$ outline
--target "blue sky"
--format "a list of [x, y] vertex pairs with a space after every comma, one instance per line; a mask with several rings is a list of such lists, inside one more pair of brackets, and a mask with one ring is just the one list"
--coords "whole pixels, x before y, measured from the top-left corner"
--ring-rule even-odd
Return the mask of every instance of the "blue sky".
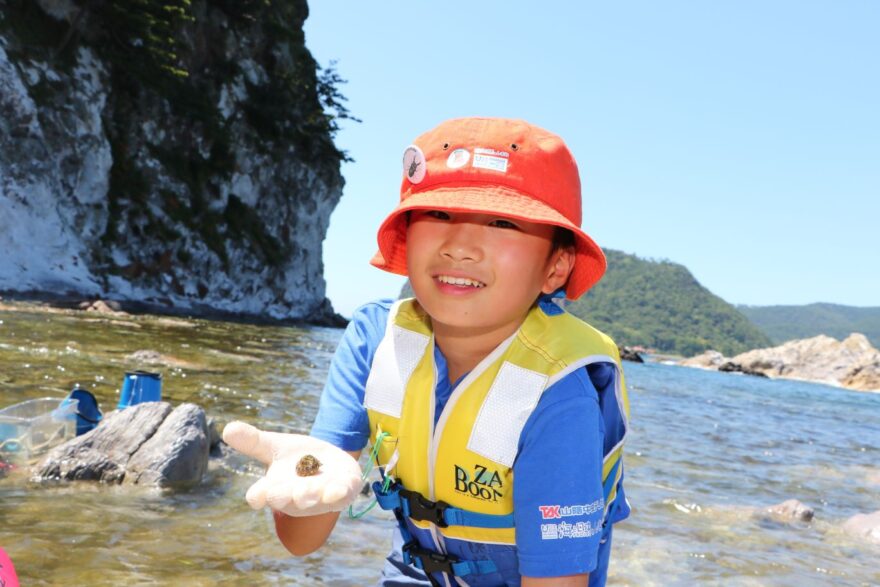
[[364, 2], [312, 0], [305, 28], [307, 45], [322, 66], [336, 59], [350, 110], [364, 123], [344, 123], [336, 142], [356, 160], [343, 165], [346, 187], [324, 243], [325, 274], [333, 307], [345, 316], [365, 300], [396, 295], [403, 280], [370, 267], [377, 227], [398, 201], [403, 149], [418, 135], [446, 118], [474, 115], [522, 118], [563, 136], [578, 161], [583, 182], [584, 228], [603, 247], [684, 264], [705, 287], [730, 302], [760, 305], [823, 302], [880, 307], [880, 34], [880, 3], [872, 1], [596, 2], [406, 1]]

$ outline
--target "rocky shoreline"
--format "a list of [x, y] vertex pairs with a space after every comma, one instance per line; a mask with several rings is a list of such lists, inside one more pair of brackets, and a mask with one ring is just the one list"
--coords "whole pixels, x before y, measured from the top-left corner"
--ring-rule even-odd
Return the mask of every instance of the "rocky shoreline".
[[[314, 313], [308, 318], [281, 318], [272, 316], [220, 310], [212, 306], [194, 304], [184, 307], [176, 306], [171, 303], [155, 303], [139, 301], [95, 298], [86, 299], [76, 295], [62, 295], [36, 291], [21, 292], [0, 290], [0, 309], [8, 311], [17, 311], [49, 309], [94, 312], [100, 314], [117, 316], [151, 314], [162, 316], [194, 318], [260, 325], [319, 326], [324, 327], [343, 328], [348, 324], [348, 320], [334, 311], [327, 299], [319, 311]], [[9, 301], [12, 305], [3, 303]]]
[[805, 339], [789, 341], [776, 347], [752, 350], [729, 358], [712, 349], [694, 357], [679, 361], [678, 365], [769, 377], [802, 380], [827, 384], [854, 390], [880, 392], [880, 353], [863, 334], [853, 333], [842, 341], [823, 335]]

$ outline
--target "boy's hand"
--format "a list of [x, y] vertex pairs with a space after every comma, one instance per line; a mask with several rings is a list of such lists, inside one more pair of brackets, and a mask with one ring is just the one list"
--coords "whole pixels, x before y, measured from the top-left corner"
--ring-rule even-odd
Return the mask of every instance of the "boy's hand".
[[[236, 451], [256, 459], [268, 466], [266, 474], [250, 487], [246, 494], [246, 500], [253, 509], [259, 509], [267, 505], [274, 510], [282, 512], [290, 516], [310, 516], [344, 509], [356, 498], [362, 487], [361, 471], [357, 461], [344, 451], [324, 441], [309, 436], [262, 431], [248, 424], [237, 421], [229, 424], [223, 429], [223, 440]], [[312, 455], [322, 464], [316, 474], [309, 476], [297, 475], [297, 465], [305, 455]]]

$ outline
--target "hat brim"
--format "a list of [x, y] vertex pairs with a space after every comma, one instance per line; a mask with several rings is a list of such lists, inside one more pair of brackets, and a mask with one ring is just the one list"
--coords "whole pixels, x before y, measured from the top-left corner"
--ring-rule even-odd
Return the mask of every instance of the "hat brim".
[[600, 247], [584, 232], [561, 214], [541, 201], [503, 186], [467, 185], [437, 187], [410, 195], [385, 219], [378, 232], [379, 250], [371, 261], [372, 265], [389, 272], [407, 276], [406, 257], [406, 211], [420, 209], [431, 209], [461, 212], [498, 214], [516, 219], [562, 227], [572, 232], [575, 238], [576, 259], [573, 270], [565, 287], [566, 297], [574, 301], [600, 280], [606, 269], [606, 259]]

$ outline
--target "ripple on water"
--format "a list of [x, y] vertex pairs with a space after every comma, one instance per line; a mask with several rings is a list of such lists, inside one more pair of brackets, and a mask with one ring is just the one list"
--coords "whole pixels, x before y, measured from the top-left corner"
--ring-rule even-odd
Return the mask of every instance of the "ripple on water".
[[[879, 549], [840, 532], [841, 522], [853, 514], [879, 509], [880, 397], [799, 382], [764, 380], [663, 365], [624, 365], [631, 392], [632, 424], [626, 459], [626, 488], [634, 516], [615, 528], [611, 575], [614, 585], [777, 585], [880, 584]], [[72, 585], [171, 584], [185, 576], [187, 585], [245, 584], [362, 585], [375, 583], [388, 547], [392, 521], [387, 513], [376, 510], [357, 522], [343, 517], [329, 548], [305, 558], [290, 557], [274, 538], [270, 515], [248, 508], [243, 497], [264, 466], [232, 453], [223, 460], [213, 462], [201, 487], [178, 493], [101, 485], [33, 486], [18, 472], [0, 481], [0, 544], [14, 558], [24, 585]], [[68, 392], [74, 382], [88, 382], [105, 411], [115, 406], [123, 372], [134, 367], [126, 357], [144, 348], [203, 368], [155, 367], [164, 374], [163, 395], [174, 402], [194, 401], [222, 423], [238, 418], [270, 430], [308, 431], [340, 330], [248, 325], [139, 316], [101, 320], [85, 314], [1, 310], [0, 383], [5, 403]], [[789, 498], [796, 498], [817, 510], [812, 523], [783, 523], [754, 512]]]

